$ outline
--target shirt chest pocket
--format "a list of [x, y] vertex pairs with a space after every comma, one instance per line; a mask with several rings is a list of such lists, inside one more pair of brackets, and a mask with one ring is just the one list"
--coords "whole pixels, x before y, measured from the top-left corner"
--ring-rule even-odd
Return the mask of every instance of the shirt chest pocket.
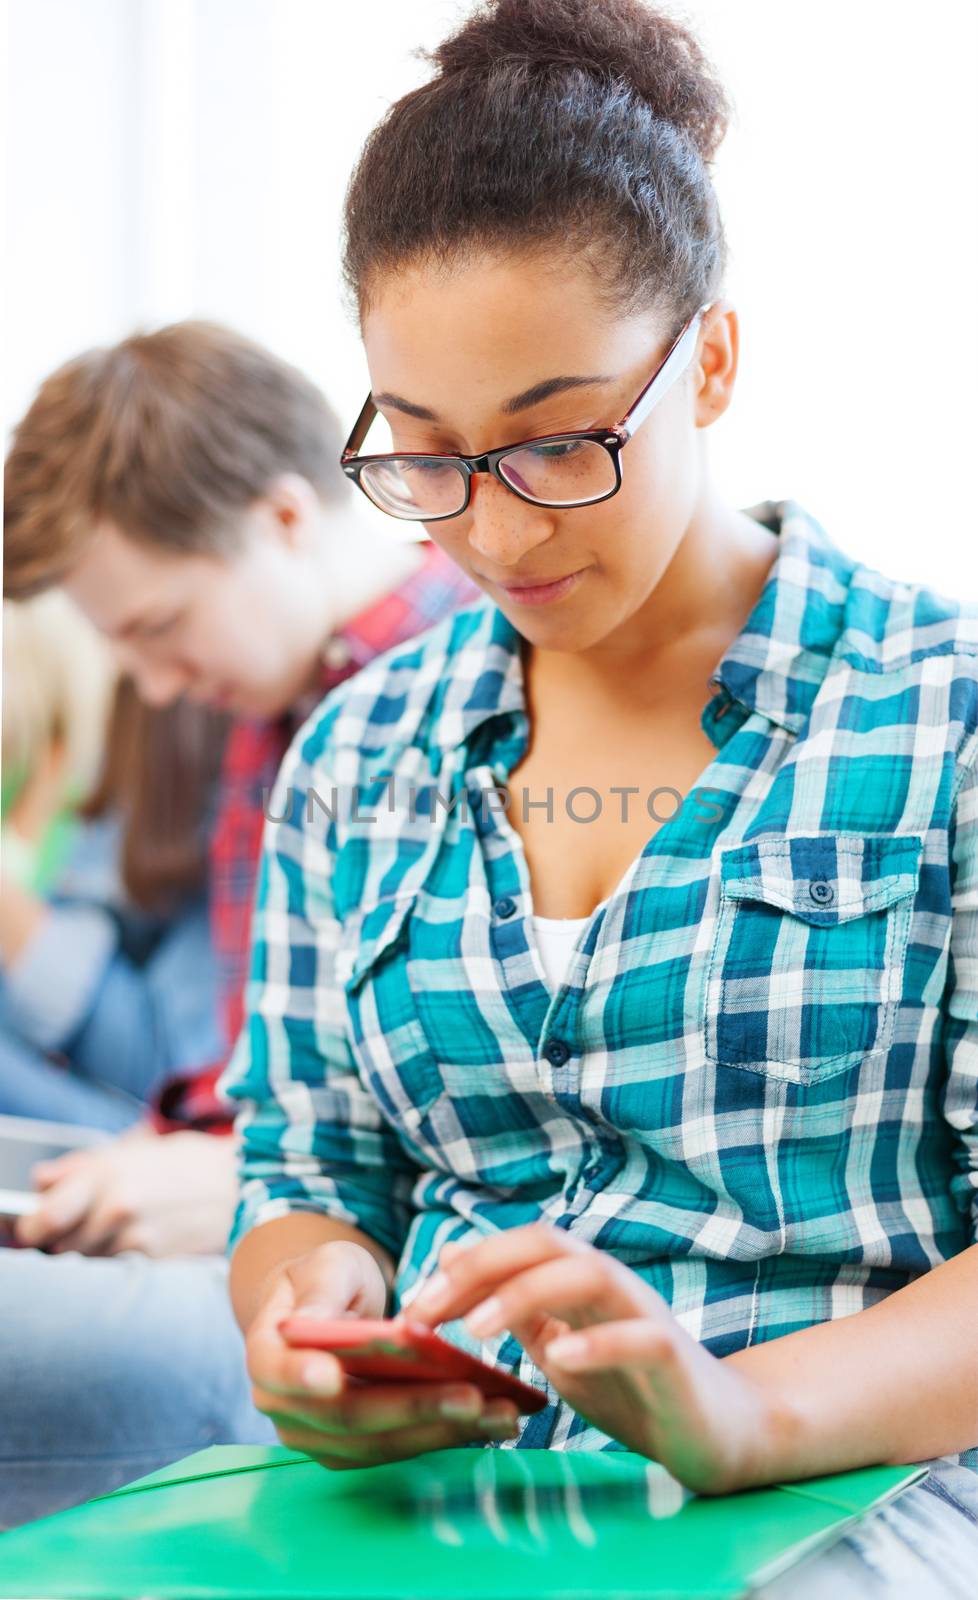
[[818, 1082], [889, 1048], [901, 993], [922, 841], [919, 836], [867, 836], [852, 834], [817, 834], [804, 836], [763, 838], [725, 851], [720, 858], [720, 900], [706, 986], [706, 1055], [711, 1061], [804, 1085]]
[[408, 975], [408, 929], [416, 894], [409, 893], [377, 902], [366, 910], [360, 908], [344, 917], [336, 966], [337, 977], [345, 989], [352, 1047], [362, 1075], [389, 1122], [415, 1142], [427, 1147], [425, 1128], [427, 1113], [444, 1092], [443, 1078], [419, 1021]]

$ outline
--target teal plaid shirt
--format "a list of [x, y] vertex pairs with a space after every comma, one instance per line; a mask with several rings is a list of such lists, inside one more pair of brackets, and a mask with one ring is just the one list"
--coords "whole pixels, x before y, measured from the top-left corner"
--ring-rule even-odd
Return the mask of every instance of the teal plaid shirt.
[[[715, 667], [701, 721], [716, 751], [698, 784], [588, 921], [558, 992], [550, 992], [533, 938], [530, 884], [523, 845], [491, 790], [505, 784], [529, 739], [518, 632], [484, 599], [382, 657], [330, 694], [296, 738], [276, 785], [260, 871], [246, 1026], [220, 1088], [241, 1103], [240, 1202], [232, 1236], [295, 1210], [343, 1218], [383, 1244], [398, 1262], [394, 1305], [406, 1305], [444, 1246], [543, 1218], [612, 1253], [666, 1298], [680, 1323], [718, 1356], [871, 1305], [975, 1240], [978, 1180], [978, 610], [891, 580], [845, 556], [805, 511], [791, 501], [752, 508], [781, 540], [775, 563], [746, 625]], [[551, 1406], [523, 1422], [520, 1446], [616, 1447], [550, 1391]], [[479, 1342], [458, 1319], [442, 1329], [449, 1338], [541, 1387], [546, 1381], [509, 1333]]]

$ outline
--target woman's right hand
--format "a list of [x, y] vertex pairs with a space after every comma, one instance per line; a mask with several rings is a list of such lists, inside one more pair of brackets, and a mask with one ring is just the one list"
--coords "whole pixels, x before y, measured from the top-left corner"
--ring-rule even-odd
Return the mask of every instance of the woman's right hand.
[[434, 1382], [348, 1384], [340, 1363], [328, 1353], [287, 1343], [277, 1326], [286, 1316], [383, 1318], [388, 1294], [380, 1266], [367, 1249], [351, 1241], [335, 1240], [318, 1246], [275, 1272], [246, 1335], [247, 1364], [256, 1407], [273, 1421], [282, 1443], [335, 1470], [377, 1465], [480, 1440], [514, 1438], [518, 1432], [516, 1405], [509, 1401], [486, 1401], [474, 1384]]

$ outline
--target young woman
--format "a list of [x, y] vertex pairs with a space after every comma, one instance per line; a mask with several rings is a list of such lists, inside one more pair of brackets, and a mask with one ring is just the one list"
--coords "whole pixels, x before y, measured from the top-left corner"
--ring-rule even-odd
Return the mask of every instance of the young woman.
[[[727, 120], [724, 95], [688, 32], [633, 0], [496, 0], [435, 51], [436, 77], [395, 105], [369, 141], [348, 193], [346, 270], [359, 304], [372, 390], [343, 457], [347, 474], [391, 515], [416, 520], [482, 588], [486, 599], [337, 690], [294, 745], [281, 775], [259, 888], [250, 1018], [223, 1086], [240, 1101], [243, 1154], [231, 1282], [257, 1400], [287, 1442], [340, 1469], [481, 1439], [531, 1447], [632, 1449], [662, 1461], [689, 1487], [711, 1493], [882, 1462], [931, 1461], [931, 1479], [886, 1515], [946, 1553], [975, 1533], [963, 1501], [976, 1477], [958, 1457], [978, 1444], [976, 1182], [978, 688], [974, 613], [860, 567], [793, 501], [732, 510], [710, 480], [705, 433], [732, 401], [738, 354], [738, 315], [723, 293], [725, 245], [708, 168]], [[344, 1389], [336, 1362], [283, 1344], [276, 1325], [286, 1309], [375, 1316], [404, 1310], [549, 1391], [550, 1407], [526, 1420], [464, 1387]], [[390, 423], [393, 451], [372, 446], [375, 408]]]

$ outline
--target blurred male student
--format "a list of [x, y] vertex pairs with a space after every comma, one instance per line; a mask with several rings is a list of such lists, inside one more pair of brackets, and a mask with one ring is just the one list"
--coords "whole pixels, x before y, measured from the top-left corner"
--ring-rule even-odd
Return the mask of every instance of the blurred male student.
[[[47, 378], [14, 434], [6, 466], [4, 593], [20, 598], [59, 583], [114, 646], [146, 702], [164, 706], [182, 695], [232, 714], [210, 839], [209, 889], [212, 938], [220, 960], [227, 1048], [240, 1027], [252, 898], [267, 796], [291, 736], [325, 693], [381, 652], [412, 636], [476, 594], [467, 578], [433, 545], [396, 544], [351, 516], [338, 460], [342, 440], [323, 396], [301, 373], [247, 339], [216, 325], [188, 321], [81, 355]], [[41, 1207], [16, 1225], [20, 1250], [0, 1250], [0, 1528], [85, 1498], [211, 1442], [274, 1442], [274, 1429], [252, 1408], [240, 1343], [227, 1300], [223, 1251], [234, 1204], [233, 1152], [229, 1109], [214, 1094], [223, 1059], [207, 1071], [173, 1079], [162, 1089], [153, 1119], [99, 1150], [78, 1152], [37, 1171]]]

